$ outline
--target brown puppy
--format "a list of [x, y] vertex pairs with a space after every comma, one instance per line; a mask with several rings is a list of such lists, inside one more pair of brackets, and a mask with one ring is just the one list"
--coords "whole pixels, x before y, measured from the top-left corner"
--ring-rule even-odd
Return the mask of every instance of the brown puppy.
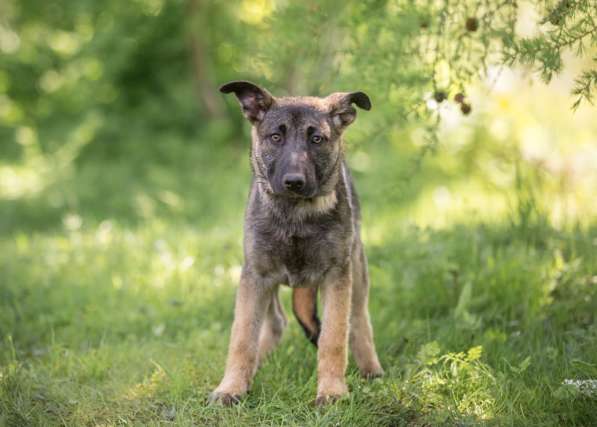
[[[252, 124], [251, 161], [253, 176], [245, 218], [244, 237], [244, 264], [236, 300], [235, 311], [224, 378], [211, 396], [211, 400], [227, 404], [237, 402], [248, 390], [258, 365], [278, 343], [287, 322], [278, 297], [279, 283], [293, 287], [293, 310], [307, 336], [318, 348], [318, 389], [316, 402], [321, 404], [349, 393], [345, 381], [349, 335], [351, 348], [361, 374], [366, 377], [381, 376], [383, 372], [375, 350], [367, 306], [369, 285], [366, 259], [360, 238], [360, 221], [359, 204], [349, 171], [344, 159], [342, 133], [357, 117], [353, 104], [368, 111], [372, 107], [368, 96], [362, 92], [335, 93], [325, 98], [305, 97], [287, 97], [275, 98], [267, 91], [249, 82], [235, 81], [220, 87], [223, 93], [234, 93], [240, 102], [244, 115]], [[321, 292], [323, 303], [323, 317], [320, 325], [316, 305], [318, 288]]]

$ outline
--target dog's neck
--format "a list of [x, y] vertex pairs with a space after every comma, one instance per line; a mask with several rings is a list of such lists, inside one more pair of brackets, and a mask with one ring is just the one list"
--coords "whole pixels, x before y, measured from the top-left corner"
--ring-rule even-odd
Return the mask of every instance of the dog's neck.
[[330, 191], [311, 198], [305, 198], [291, 197], [273, 194], [266, 184], [257, 180], [255, 183], [261, 202], [266, 205], [271, 213], [280, 219], [292, 222], [297, 222], [327, 214], [335, 208], [338, 202], [337, 190], [334, 188]]
[[336, 207], [338, 201], [336, 189], [324, 195], [320, 195], [315, 197], [306, 199], [302, 198], [290, 198], [282, 196], [276, 196], [261, 189], [262, 200], [267, 203], [273, 213], [280, 218], [292, 221], [302, 221], [308, 218], [314, 218], [328, 213]]

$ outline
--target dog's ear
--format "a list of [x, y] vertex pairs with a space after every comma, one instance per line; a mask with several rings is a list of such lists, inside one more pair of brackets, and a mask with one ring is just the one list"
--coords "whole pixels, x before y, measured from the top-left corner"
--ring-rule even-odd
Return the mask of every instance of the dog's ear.
[[273, 96], [266, 90], [248, 81], [232, 81], [221, 86], [219, 90], [223, 93], [234, 93], [239, 101], [244, 115], [251, 123], [255, 124], [261, 121], [267, 111], [272, 105], [275, 102]]
[[340, 130], [342, 130], [353, 122], [356, 118], [356, 110], [353, 105], [354, 104], [362, 109], [367, 110], [371, 110], [371, 102], [369, 97], [363, 92], [343, 92], [339, 93], [333, 93], [326, 98], [329, 108], [329, 112], [331, 116], [334, 126]]

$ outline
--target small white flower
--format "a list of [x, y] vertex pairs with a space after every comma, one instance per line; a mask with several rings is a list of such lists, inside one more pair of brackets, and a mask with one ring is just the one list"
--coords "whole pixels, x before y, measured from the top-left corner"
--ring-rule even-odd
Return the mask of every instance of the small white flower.
[[154, 326], [152, 329], [153, 334], [158, 337], [162, 335], [165, 329], [165, 325], [162, 323], [159, 324]]
[[584, 394], [589, 396], [597, 394], [597, 380], [593, 379], [584, 380], [574, 379], [564, 379], [563, 385], [571, 386], [580, 392]]

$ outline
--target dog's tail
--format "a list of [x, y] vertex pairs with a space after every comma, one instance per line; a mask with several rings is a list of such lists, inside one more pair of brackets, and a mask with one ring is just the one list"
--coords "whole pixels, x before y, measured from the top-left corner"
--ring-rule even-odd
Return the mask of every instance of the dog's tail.
[[317, 315], [317, 287], [308, 288], [293, 288], [292, 293], [292, 306], [295, 316], [311, 343], [317, 347], [320, 330], [320, 321]]

